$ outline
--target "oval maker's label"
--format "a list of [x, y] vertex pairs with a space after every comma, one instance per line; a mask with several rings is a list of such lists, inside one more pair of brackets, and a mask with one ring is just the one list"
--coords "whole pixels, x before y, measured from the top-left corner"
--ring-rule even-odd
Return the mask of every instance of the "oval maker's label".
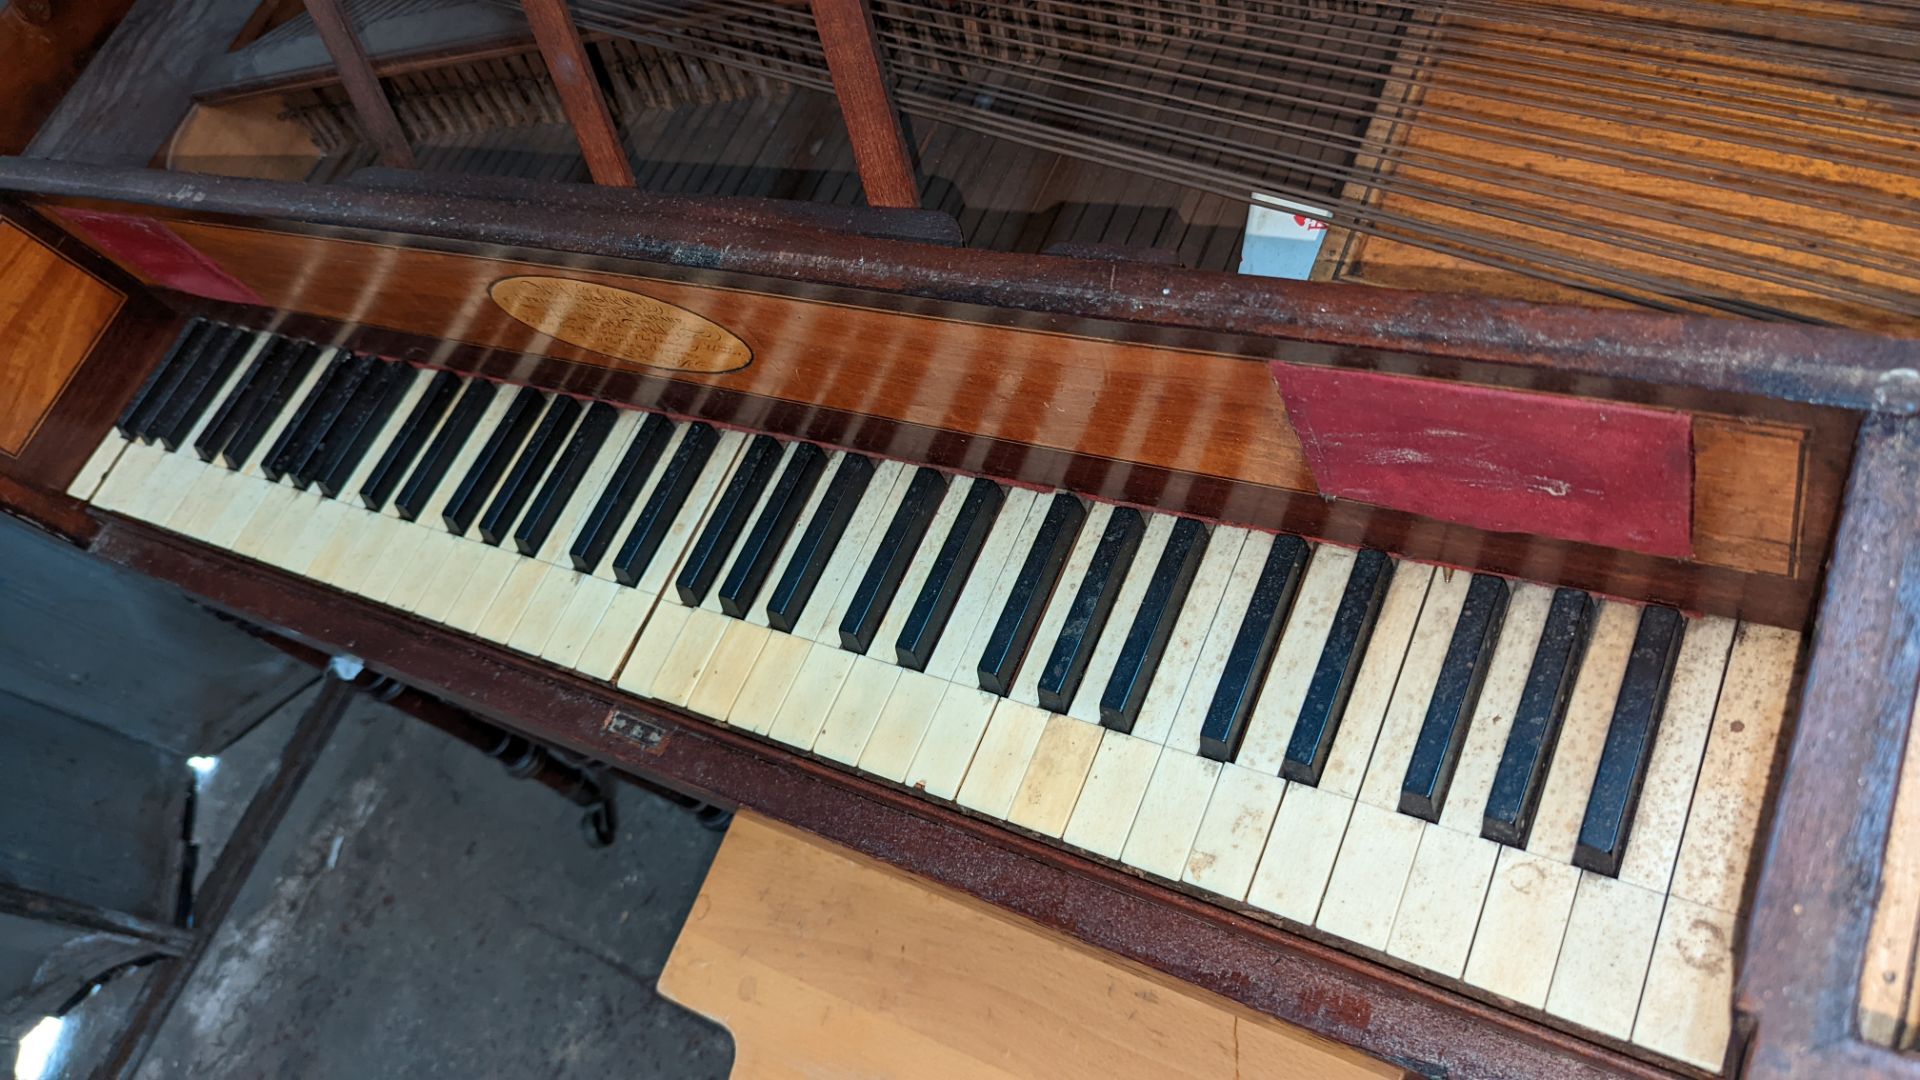
[[637, 292], [574, 279], [540, 276], [517, 276], [499, 280], [490, 287], [491, 298], [506, 313], [535, 330], [569, 344], [650, 367], [701, 373], [724, 373], [745, 367], [752, 359], [751, 349], [736, 335], [690, 310]]

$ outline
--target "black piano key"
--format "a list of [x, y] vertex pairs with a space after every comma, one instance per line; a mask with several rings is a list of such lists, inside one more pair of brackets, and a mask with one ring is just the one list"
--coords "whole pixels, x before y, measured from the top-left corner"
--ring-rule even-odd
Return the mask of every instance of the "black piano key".
[[1295, 598], [1309, 554], [1306, 544], [1294, 536], [1275, 537], [1202, 724], [1200, 751], [1204, 756], [1221, 761], [1232, 761], [1237, 753], [1258, 698], [1259, 690]]
[[205, 319], [193, 318], [185, 323], [161, 359], [155, 364], [127, 404], [116, 422], [116, 427], [125, 438], [138, 438], [138, 432], [157, 404], [156, 390], [169, 378], [178, 378], [180, 372], [171, 372], [176, 363], [184, 363], [187, 355], [202, 334], [207, 333], [210, 325]]
[[722, 610], [731, 617], [744, 618], [750, 610], [773, 570], [775, 561], [791, 535], [800, 515], [825, 469], [826, 453], [813, 444], [798, 444], [775, 484], [760, 514], [754, 521], [726, 578], [722, 583], [719, 599]]
[[938, 508], [947, 488], [947, 478], [931, 468], [918, 468], [851, 600], [839, 627], [842, 648], [863, 654], [867, 651]]
[[324, 458], [315, 473], [314, 480], [325, 497], [334, 498], [342, 494], [348, 481], [370, 450], [373, 442], [420, 375], [417, 370], [403, 363], [383, 362], [368, 375], [360, 390], [329, 434]]
[[134, 434], [149, 444], [155, 441], [163, 426], [167, 412], [177, 398], [180, 386], [188, 379], [207, 354], [211, 344], [222, 339], [229, 328], [223, 324], [208, 322], [202, 324], [201, 330], [184, 341], [178, 352], [170, 355], [161, 374], [148, 394], [134, 423]]
[[1618, 877], [1684, 634], [1684, 618], [1671, 608], [1649, 607], [1643, 610], [1584, 816], [1573, 858], [1575, 866], [1610, 877]]
[[262, 472], [271, 480], [277, 482], [303, 460], [305, 452], [318, 437], [315, 429], [329, 401], [354, 358], [346, 352], [337, 352], [303, 399], [297, 403], [296, 410], [262, 457]]
[[574, 497], [585, 473], [602, 449], [619, 415], [616, 408], [604, 402], [597, 402], [586, 408], [585, 413], [514, 532], [516, 550], [527, 556], [536, 555], [546, 542], [560, 515]]
[[496, 385], [480, 379], [466, 381], [460, 396], [436, 432], [419, 462], [412, 470], [394, 503], [395, 512], [404, 520], [413, 521], [423, 512], [467, 440], [471, 438], [497, 391]]
[[499, 544], [511, 534], [521, 512], [532, 498], [550, 466], [572, 433], [573, 426], [583, 407], [578, 399], [556, 394], [548, 403], [546, 411], [526, 441], [480, 520], [480, 537], [484, 543]]
[[232, 438], [220, 451], [220, 461], [233, 471], [242, 468], [292, 404], [292, 397], [321, 354], [321, 347], [311, 342], [284, 340], [270, 347], [283, 349], [284, 362], [268, 373], [271, 377], [251, 414], [239, 427]]
[[1085, 505], [1072, 493], [1056, 492], [1005, 603], [977, 666], [978, 684], [987, 692], [1004, 696], [1010, 691], [1020, 666], [1029, 649], [1047, 603], [1067, 561], [1086, 516]]
[[1291, 781], [1317, 787], [1339, 728], [1354, 681], [1363, 660], [1394, 569], [1394, 562], [1381, 551], [1365, 550], [1358, 553], [1297, 717], [1282, 766], [1282, 776]]
[[690, 549], [675, 582], [676, 593], [684, 604], [694, 607], [703, 601], [717, 579], [729, 556], [746, 532], [752, 512], [774, 477], [782, 452], [782, 445], [770, 436], [758, 435], [751, 440], [742, 460], [722, 493], [706, 523]]
[[1193, 519], [1180, 519], [1174, 526], [1123, 645], [1099, 703], [1102, 725], [1124, 733], [1130, 732], [1146, 696], [1193, 581], [1210, 537], [1206, 527]]
[[1590, 634], [1594, 603], [1588, 595], [1578, 589], [1563, 588], [1556, 590], [1489, 793], [1483, 814], [1482, 834], [1485, 838], [1516, 847], [1525, 847]]
[[214, 402], [251, 343], [251, 334], [236, 327], [227, 327], [210, 339], [200, 361], [180, 383], [165, 409], [156, 418], [156, 440], [170, 452], [179, 449]]
[[436, 374], [379, 458], [361, 488], [360, 498], [367, 509], [380, 511], [399, 488], [459, 392], [462, 382], [454, 373], [442, 371]]
[[1079, 686], [1143, 537], [1146, 523], [1138, 510], [1127, 507], [1115, 507], [1069, 609], [1038, 681], [1038, 704], [1054, 713], [1067, 711]]
[[1496, 576], [1474, 574], [1405, 774], [1399, 804], [1400, 811], [1432, 822], [1438, 822], [1500, 633], [1511, 592], [1509, 583]]
[[[270, 338], [257, 351], [252, 362], [217, 407], [215, 413], [195, 441], [195, 451], [202, 461], [211, 462], [245, 423], [266, 393], [268, 380], [278, 375], [274, 371], [277, 363], [284, 362], [280, 346], [285, 339]], [[242, 339], [239, 348], [243, 354], [253, 344], [254, 335]]]
[[871, 481], [875, 466], [871, 459], [850, 453], [844, 455], [825, 494], [803, 532], [788, 563], [768, 600], [767, 613], [770, 626], [782, 632], [791, 632], [799, 621]]
[[608, 484], [589, 512], [570, 550], [570, 559], [574, 569], [582, 573], [593, 573], [615, 539], [618, 528], [651, 474], [672, 433], [672, 423], [662, 416], [650, 413], [642, 422], [620, 461], [610, 473]]
[[488, 433], [465, 475], [461, 478], [442, 512], [442, 523], [455, 535], [464, 535], [481, 513], [539, 419], [545, 396], [541, 391], [524, 386], [516, 394], [492, 431]]
[[676, 519], [718, 442], [718, 434], [709, 424], [695, 423], [689, 426], [674, 455], [663, 470], [652, 494], [637, 516], [633, 528], [615, 556], [612, 566], [616, 579], [623, 585], [634, 586], [645, 573]]
[[975, 478], [913, 604], [895, 645], [898, 664], [915, 671], [925, 670], [976, 563], [1006, 496], [1002, 486], [983, 478]]
[[324, 466], [332, 444], [350, 436], [340, 425], [340, 421], [361, 394], [367, 380], [383, 363], [371, 355], [353, 358], [341, 369], [325, 397], [317, 406], [310, 420], [309, 433], [293, 451], [287, 477], [297, 489], [305, 490]]

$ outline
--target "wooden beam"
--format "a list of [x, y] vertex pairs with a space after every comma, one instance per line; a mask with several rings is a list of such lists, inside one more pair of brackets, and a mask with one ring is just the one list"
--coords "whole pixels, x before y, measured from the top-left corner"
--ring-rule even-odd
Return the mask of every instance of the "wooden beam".
[[841, 111], [849, 134], [867, 202], [873, 207], [912, 208], [919, 206], [918, 181], [876, 42], [871, 12], [866, 0], [812, 0], [811, 6]]
[[412, 152], [396, 116], [379, 83], [364, 48], [338, 0], [305, 0], [305, 6], [339, 74], [350, 101], [366, 132], [377, 148], [383, 163], [400, 168], [414, 168]]
[[595, 184], [634, 187], [635, 177], [577, 29], [562, 0], [522, 0], [522, 5], [566, 115], [578, 141]]

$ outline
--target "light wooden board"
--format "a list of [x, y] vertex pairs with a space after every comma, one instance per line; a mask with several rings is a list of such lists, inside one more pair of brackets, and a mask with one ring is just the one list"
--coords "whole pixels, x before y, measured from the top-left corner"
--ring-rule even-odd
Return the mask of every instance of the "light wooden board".
[[1399, 1070], [1235, 1006], [1228, 1001], [1125, 963], [980, 903], [780, 825], [742, 813], [732, 825], [658, 984], [662, 994], [725, 1025], [736, 1038], [735, 1076], [986, 1077], [1293, 1077], [1332, 1080], [1403, 1075]]

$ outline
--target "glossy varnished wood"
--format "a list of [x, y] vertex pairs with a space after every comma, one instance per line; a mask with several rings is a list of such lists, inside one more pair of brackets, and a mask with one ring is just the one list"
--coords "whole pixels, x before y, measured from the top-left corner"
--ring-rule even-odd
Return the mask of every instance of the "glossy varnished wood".
[[0, 453], [18, 458], [124, 302], [125, 296], [13, 222], [0, 219], [0, 304]]
[[1420, 1073], [1459, 1077], [1667, 1077], [1663, 1070], [1194, 898], [1162, 888], [895, 788], [868, 780], [739, 732], [623, 698], [600, 686], [287, 575], [111, 517], [92, 547], [98, 557], [177, 585], [214, 606], [291, 633], [310, 644], [363, 657], [373, 668], [519, 730], [721, 805], [746, 807], [954, 888], [1281, 1020]]

